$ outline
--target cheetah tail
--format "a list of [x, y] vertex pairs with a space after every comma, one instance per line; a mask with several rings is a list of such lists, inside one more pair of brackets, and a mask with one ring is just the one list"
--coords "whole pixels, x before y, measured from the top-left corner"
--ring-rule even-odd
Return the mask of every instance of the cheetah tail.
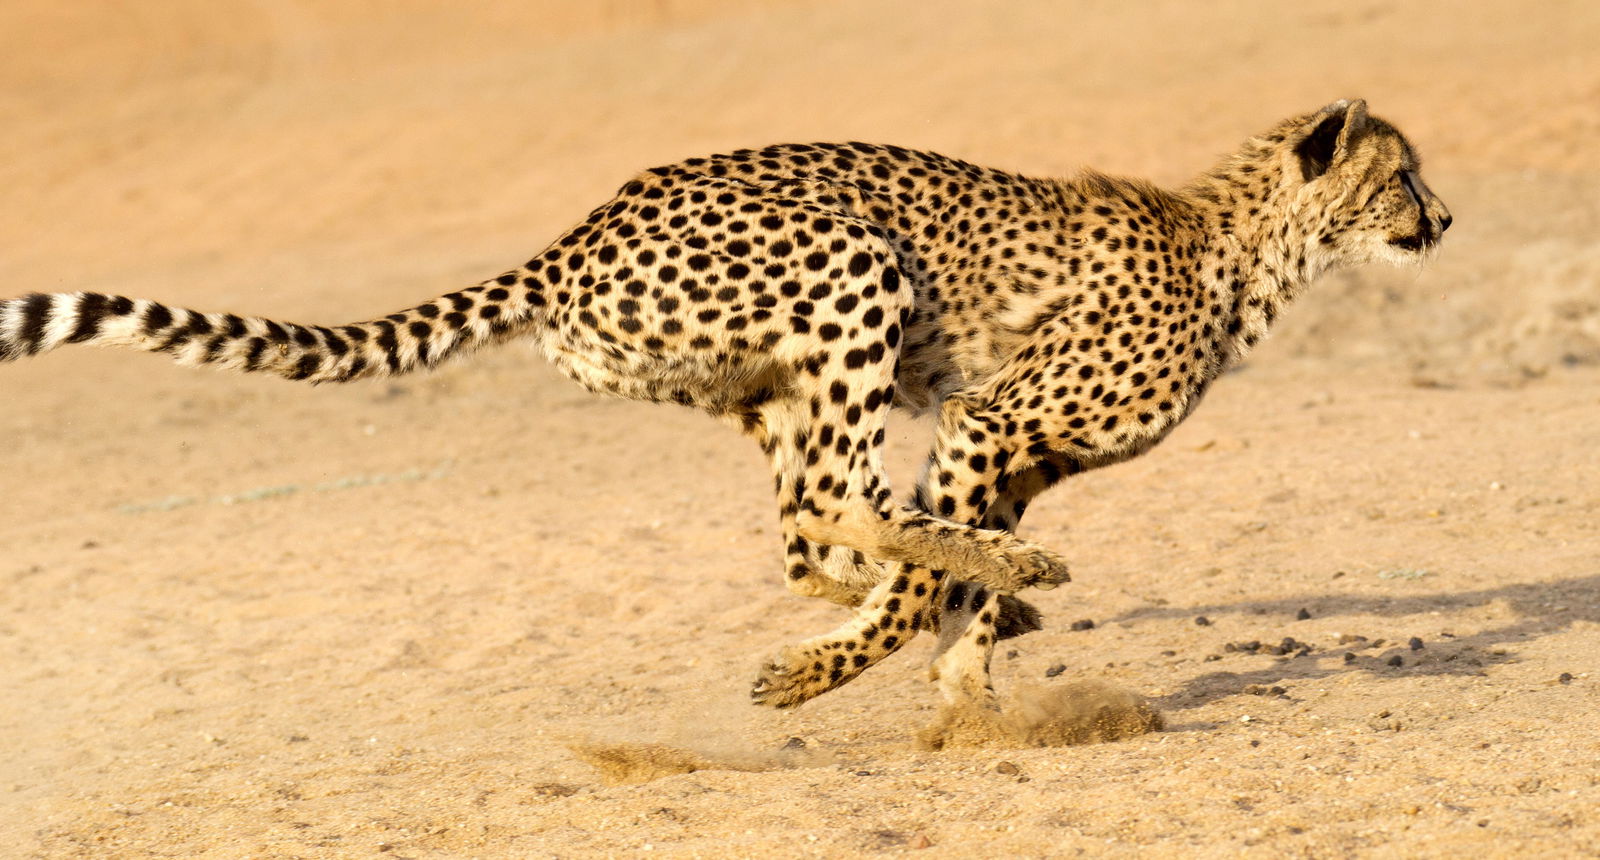
[[545, 299], [536, 290], [522, 288], [516, 275], [510, 274], [373, 321], [330, 327], [289, 323], [225, 313], [202, 313], [143, 300], [87, 292], [32, 295], [0, 302], [0, 362], [37, 354], [67, 343], [126, 346], [171, 355], [179, 364], [275, 374], [291, 379], [321, 383], [400, 374], [432, 367], [452, 355], [526, 331]]

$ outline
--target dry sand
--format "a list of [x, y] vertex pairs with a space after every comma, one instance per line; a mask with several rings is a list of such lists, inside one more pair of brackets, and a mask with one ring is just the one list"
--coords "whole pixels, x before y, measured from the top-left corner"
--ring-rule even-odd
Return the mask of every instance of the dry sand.
[[[895, 142], [1039, 174], [1085, 165], [1176, 183], [1278, 117], [1358, 94], [1415, 138], [1457, 223], [1430, 271], [1363, 270], [1330, 278], [1291, 312], [1277, 335], [1150, 457], [1074, 480], [1034, 505], [1024, 529], [1076, 559], [1073, 584], [1037, 597], [1049, 629], [1001, 646], [998, 683], [1103, 682], [1143, 693], [1166, 717], [1167, 731], [1088, 747], [919, 751], [916, 736], [936, 715], [927, 636], [846, 688], [786, 715], [744, 703], [759, 658], [840, 620], [838, 608], [785, 594], [767, 478], [754, 447], [698, 414], [585, 396], [518, 345], [397, 383], [318, 388], [177, 369], [156, 356], [72, 349], [0, 370], [0, 856], [201, 857], [845, 856], [916, 850], [928, 856], [1576, 856], [1600, 853], [1600, 62], [1600, 8], [1592, 3], [1156, 3], [688, 2], [486, 3], [11, 0], [0, 7], [0, 292], [93, 289], [329, 324], [407, 306], [523, 261], [640, 167], [744, 144], [850, 138]], [[676, 776], [613, 786], [571, 750], [648, 749], [691, 758]], [[928, 428], [907, 418], [892, 427], [902, 489]], [[1281, 656], [1230, 643], [1306, 643]]]

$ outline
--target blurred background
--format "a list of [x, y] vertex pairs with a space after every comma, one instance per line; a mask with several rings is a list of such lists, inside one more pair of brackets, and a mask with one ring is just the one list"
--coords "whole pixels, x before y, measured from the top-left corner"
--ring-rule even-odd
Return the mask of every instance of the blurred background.
[[[50, 857], [615, 856], [652, 844], [681, 856], [846, 856], [929, 843], [998, 856], [1104, 855], [1114, 844], [1164, 844], [1180, 855], [1353, 856], [1421, 839], [1440, 856], [1562, 856], [1600, 844], [1594, 777], [1600, 538], [1600, 2], [1402, 2], [779, 0], [5, 0], [0, 3], [0, 295], [89, 289], [312, 324], [368, 319], [493, 276], [529, 258], [643, 168], [744, 145], [857, 139], [916, 147], [1031, 175], [1065, 175], [1086, 166], [1175, 186], [1283, 117], [1356, 96], [1412, 138], [1455, 224], [1427, 269], [1368, 268], [1329, 275], [1289, 310], [1267, 343], [1150, 456], [1078, 478], [1032, 505], [1023, 531], [1073, 559], [1072, 586], [1033, 596], [1049, 623], [996, 655], [1001, 690], [1054, 677], [1103, 679], [1151, 695], [1174, 731], [1125, 744], [1004, 754], [1026, 776], [1002, 780], [983, 753], [915, 754], [909, 740], [937, 705], [925, 677], [932, 636], [794, 714], [751, 709], [746, 690], [761, 656], [842, 622], [841, 609], [786, 593], [770, 479], [756, 447], [696, 412], [591, 397], [557, 375], [525, 344], [484, 351], [429, 375], [322, 388], [177, 368], [161, 355], [75, 348], [0, 368], [0, 853]], [[560, 744], [579, 735], [679, 743], [676, 734], [771, 752], [800, 737], [830, 765], [767, 773], [706, 772], [640, 787], [605, 787]], [[925, 423], [893, 419], [890, 466], [903, 493], [929, 441]], [[1319, 650], [1291, 661], [1225, 647], [1292, 634]]]

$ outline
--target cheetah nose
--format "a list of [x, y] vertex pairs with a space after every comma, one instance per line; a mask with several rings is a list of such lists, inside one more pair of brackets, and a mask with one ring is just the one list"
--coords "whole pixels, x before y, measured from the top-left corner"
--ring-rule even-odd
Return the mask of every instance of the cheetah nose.
[[1451, 215], [1445, 212], [1440, 219], [1440, 227], [1441, 233], [1449, 229], [1453, 221]]

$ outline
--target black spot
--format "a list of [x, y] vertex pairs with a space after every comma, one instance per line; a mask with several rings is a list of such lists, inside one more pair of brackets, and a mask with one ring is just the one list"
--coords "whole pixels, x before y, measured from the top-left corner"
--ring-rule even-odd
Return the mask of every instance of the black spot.
[[[172, 315], [169, 309], [162, 305], [153, 303], [146, 310], [143, 321], [146, 333], [154, 334], [172, 324]], [[48, 308], [49, 300], [48, 296], [35, 296], [34, 299], [43, 299], [44, 303], [40, 307], [40, 314]], [[30, 304], [24, 307], [25, 312], [34, 305], [34, 300], [30, 298]]]
[[267, 347], [267, 341], [259, 336], [251, 339], [245, 358], [244, 371], [252, 372], [260, 368], [260, 360]]
[[52, 298], [48, 295], [35, 293], [23, 300], [21, 305], [22, 323], [17, 334], [17, 339], [25, 345], [30, 352], [36, 351], [42, 339], [52, 304]]
[[73, 331], [66, 340], [70, 343], [79, 343], [90, 339], [98, 334], [100, 321], [106, 314], [107, 296], [95, 293], [87, 293], [82, 297], [77, 312], [77, 319]]
[[865, 274], [871, 267], [873, 263], [872, 256], [865, 252], [858, 252], [850, 260], [848, 266], [849, 273], [853, 276], [860, 276]]
[[321, 364], [321, 357], [312, 354], [308, 354], [300, 357], [289, 377], [294, 380], [303, 380], [314, 374], [319, 368]]

